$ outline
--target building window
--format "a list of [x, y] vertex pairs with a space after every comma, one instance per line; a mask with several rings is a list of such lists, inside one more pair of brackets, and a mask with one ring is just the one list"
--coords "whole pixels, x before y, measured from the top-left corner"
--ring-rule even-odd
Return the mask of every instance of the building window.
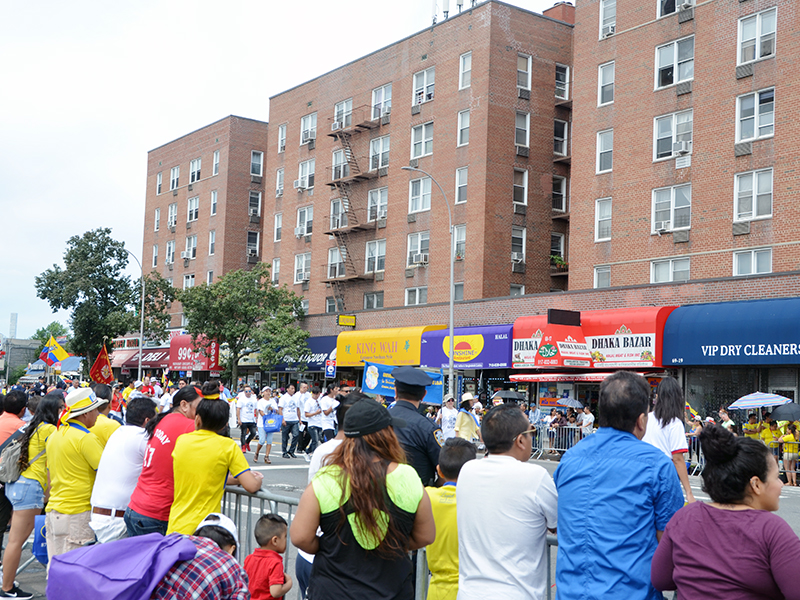
[[773, 8], [739, 20], [738, 46], [739, 50], [739, 64], [774, 56], [776, 44], [776, 9]]
[[215, 254], [215, 240], [216, 236], [215, 234], [215, 230], [211, 230], [209, 233], [209, 254], [210, 256]]
[[693, 109], [655, 118], [654, 125], [654, 160], [669, 158], [676, 154], [686, 154], [691, 152], [693, 132]]
[[600, 0], [600, 34], [601, 38], [615, 33], [616, 29], [616, 0]]
[[310, 280], [311, 258], [311, 252], [307, 253], [299, 254], [295, 256], [295, 265], [294, 282], [295, 284]]
[[283, 195], [284, 187], [284, 168], [276, 169], [276, 197], [280, 197]]
[[766, 137], [771, 137], [774, 133], [774, 107], [775, 99], [774, 88], [738, 97], [737, 102], [737, 141], [744, 141]]
[[384, 292], [380, 292], [364, 293], [364, 310], [371, 310], [383, 308], [384, 304]]
[[[683, 3], [685, 0], [658, 0], [658, 16], [661, 17], [669, 15], [675, 13], [678, 5]], [[691, 0], [687, 0], [689, 1], [691, 4]]]
[[525, 286], [517, 284], [510, 284], [510, 291], [509, 295], [512, 297], [517, 297], [525, 295]]
[[463, 146], [469, 144], [470, 110], [458, 112], [458, 129], [457, 146]]
[[566, 178], [559, 176], [553, 176], [552, 181], [552, 209], [561, 212], [566, 212], [567, 209], [566, 204], [566, 186], [567, 182]]
[[217, 150], [213, 152], [213, 170], [212, 175], [218, 175], [219, 173], [220, 156], [220, 152], [221, 151]]
[[316, 139], [317, 117], [317, 113], [312, 113], [301, 118], [301, 145], [309, 142], [312, 140]]
[[653, 190], [652, 226], [652, 233], [658, 233], [662, 231], [669, 231], [679, 229], [688, 229], [691, 225], [691, 184]]
[[218, 191], [214, 189], [211, 193], [211, 199], [210, 203], [211, 213], [211, 217], [217, 214]]
[[384, 115], [390, 114], [391, 108], [392, 87], [391, 83], [372, 90], [372, 119], [374, 120]]
[[412, 105], [417, 105], [432, 100], [434, 97], [435, 71], [435, 66], [413, 75], [413, 92]]
[[195, 279], [195, 275], [193, 274], [185, 274], [183, 278], [183, 288], [186, 289], [194, 287]]
[[389, 135], [371, 140], [370, 145], [370, 170], [388, 167], [389, 162], [390, 140], [390, 136]]
[[168, 227], [175, 227], [177, 223], [177, 203], [171, 203], [168, 207]]
[[679, 281], [688, 281], [690, 270], [690, 259], [684, 258], [682, 259], [674, 259], [651, 262], [651, 283], [661, 283]]
[[385, 219], [387, 215], [388, 195], [388, 187], [381, 188], [370, 190], [368, 196], [368, 223], [379, 219]]
[[188, 199], [188, 211], [187, 222], [192, 222], [198, 220], [199, 216], [199, 196]]
[[257, 151], [251, 151], [251, 159], [250, 172], [251, 176], [261, 177], [263, 173], [263, 152]]
[[514, 169], [513, 182], [513, 202], [519, 204], [527, 204], [527, 192], [528, 174], [527, 170], [518, 169]]
[[160, 208], [156, 208], [154, 212], [154, 231], [159, 231], [160, 227]]
[[274, 242], [281, 242], [282, 232], [282, 212], [274, 215]]
[[336, 180], [348, 177], [350, 173], [350, 168], [345, 156], [345, 151], [340, 149], [333, 152], [332, 155], [332, 180]]
[[736, 191], [734, 217], [734, 221], [746, 221], [763, 218], [772, 217], [773, 179], [773, 169], [765, 169], [765, 170], [736, 174]]
[[567, 100], [569, 97], [569, 67], [564, 65], [557, 64], [555, 74], [555, 97], [561, 100]]
[[165, 264], [173, 264], [175, 256], [175, 241], [168, 241], [166, 244], [166, 249]]
[[340, 297], [326, 297], [326, 313], [330, 314], [340, 312], [344, 312], [344, 300]]
[[465, 203], [467, 201], [468, 167], [457, 168], [455, 177], [456, 185], [455, 204]]
[[601, 173], [610, 172], [613, 168], [613, 130], [608, 130], [597, 133], [597, 157], [596, 172]]
[[260, 216], [261, 212], [261, 192], [251, 190], [249, 193], [249, 201], [248, 205], [249, 211], [248, 211], [250, 216]]
[[190, 161], [190, 179], [189, 184], [194, 183], [200, 180], [201, 172], [201, 160], [202, 159], [198, 158]]
[[213, 278], [214, 272], [212, 271], [208, 271], [207, 274], [207, 285], [211, 285], [213, 282]]
[[466, 235], [466, 224], [461, 225], [457, 225], [454, 227], [455, 239], [455, 256], [456, 260], [463, 260], [465, 257]]
[[313, 218], [313, 205], [297, 209], [297, 222], [295, 234], [297, 236], [312, 235]]
[[186, 238], [186, 243], [185, 250], [187, 257], [191, 259], [195, 259], [197, 254], [197, 235], [193, 235]]
[[517, 64], [517, 87], [521, 89], [530, 90], [531, 88], [531, 57], [527, 55], [519, 54]]
[[685, 81], [693, 79], [694, 47], [694, 38], [693, 36], [661, 46], [656, 49], [656, 88], [661, 88]]
[[272, 282], [276, 284], [279, 282], [280, 272], [280, 268], [281, 258], [274, 258], [272, 262], [272, 271], [271, 276]]
[[612, 202], [610, 198], [596, 200], [595, 229], [595, 241], [605, 241], [611, 239], [611, 230]]
[[471, 63], [472, 53], [468, 52], [460, 56], [459, 79], [459, 89], [470, 87], [471, 83]]
[[385, 267], [386, 241], [385, 239], [372, 241], [366, 243], [366, 254], [365, 273], [370, 273], [384, 271]]
[[431, 194], [431, 179], [427, 177], [419, 179], [411, 180], [409, 184], [409, 214], [430, 210]]
[[161, 193], [162, 185], [162, 172], [157, 173], [157, 179], [156, 192], [158, 196]]
[[180, 167], [176, 166], [171, 169], [170, 174], [170, 191], [177, 189], [179, 186], [179, 181]]
[[166, 280], [168, 284], [171, 288], [173, 285], [173, 279], [174, 278], [170, 277]]
[[464, 300], [464, 282], [460, 283], [454, 283], [454, 301], [458, 302]]
[[309, 159], [311, 160], [304, 161], [299, 164], [298, 179], [298, 183], [297, 187], [301, 189], [311, 189], [314, 187], [315, 171], [315, 159]]
[[432, 154], [433, 132], [433, 122], [429, 122], [412, 128], [411, 153], [411, 158], [417, 158]]
[[611, 62], [598, 66], [598, 106], [613, 103], [614, 99], [615, 62]]
[[331, 199], [330, 216], [330, 229], [333, 230], [343, 228], [348, 226], [348, 213], [347, 199]]
[[158, 265], [158, 245], [153, 245], [153, 250], [152, 267], [157, 267]]
[[594, 288], [606, 288], [610, 287], [610, 266], [600, 266], [594, 268]]
[[565, 254], [565, 235], [560, 233], [551, 233], [551, 243], [550, 256], [556, 256], [560, 258], [564, 258]]
[[305, 298], [301, 298], [301, 310], [303, 315], [308, 314], [309, 310], [309, 300]]
[[406, 288], [406, 299], [405, 304], [406, 306], [421, 305], [427, 304], [427, 287]]
[[525, 262], [526, 240], [526, 229], [524, 228], [513, 226], [511, 232], [511, 241], [512, 261], [517, 262]]
[[559, 120], [554, 120], [554, 154], [562, 156], [567, 156], [568, 152], [567, 140], [568, 126], [567, 122]]
[[352, 99], [347, 99], [336, 104], [334, 108], [334, 121], [339, 124], [338, 128], [346, 128], [351, 126], [352, 122]]
[[408, 237], [408, 246], [407, 267], [412, 267], [419, 264], [423, 264], [427, 261], [429, 253], [429, 231], [410, 234]]
[[521, 112], [516, 112], [515, 123], [515, 145], [519, 146], [528, 147], [529, 145], [529, 123], [530, 117], [529, 113]]
[[772, 272], [772, 248], [759, 249], [739, 252], [734, 252], [733, 273], [734, 276], [741, 276], [755, 274], [764, 274]]
[[345, 261], [346, 253], [346, 249], [344, 248], [334, 247], [329, 249], [328, 254], [328, 279], [333, 279], [343, 277], [346, 275]]
[[285, 151], [286, 144], [287, 126], [286, 124], [281, 124], [278, 129], [278, 153], [281, 153]]

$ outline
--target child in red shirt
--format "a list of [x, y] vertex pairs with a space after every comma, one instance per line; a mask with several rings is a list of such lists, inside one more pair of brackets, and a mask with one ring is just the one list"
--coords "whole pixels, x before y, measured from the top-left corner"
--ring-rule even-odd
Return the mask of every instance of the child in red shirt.
[[249, 589], [252, 600], [279, 600], [291, 590], [293, 582], [290, 576], [284, 571], [281, 553], [285, 553], [287, 541], [287, 521], [277, 514], [267, 514], [261, 516], [255, 526], [255, 537], [259, 547], [249, 556], [245, 558], [244, 567], [249, 579]]

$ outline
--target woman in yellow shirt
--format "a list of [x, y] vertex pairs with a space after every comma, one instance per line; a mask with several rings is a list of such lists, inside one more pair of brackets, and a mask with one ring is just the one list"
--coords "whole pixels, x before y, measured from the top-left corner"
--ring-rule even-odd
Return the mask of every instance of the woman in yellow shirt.
[[796, 472], [798, 457], [800, 434], [795, 424], [792, 423], [787, 426], [788, 432], [780, 439], [783, 443], [784, 457], [784, 467], [787, 477], [788, 485], [797, 487]]
[[19, 462], [20, 476], [16, 482], [6, 484], [5, 492], [14, 509], [9, 537], [3, 558], [3, 575], [2, 592], [16, 594], [12, 597], [30, 597], [15, 586], [14, 580], [20, 560], [22, 546], [33, 530], [35, 517], [41, 513], [48, 495], [46, 444], [47, 438], [55, 431], [60, 412], [64, 405], [64, 394], [60, 391], [54, 391], [43, 397], [37, 408], [34, 416], [24, 430], [21, 440], [20, 458]]
[[457, 416], [455, 427], [456, 436], [472, 442], [476, 440], [482, 441], [481, 436], [480, 429], [477, 417], [471, 412], [472, 400], [467, 399], [461, 401], [460, 409]]

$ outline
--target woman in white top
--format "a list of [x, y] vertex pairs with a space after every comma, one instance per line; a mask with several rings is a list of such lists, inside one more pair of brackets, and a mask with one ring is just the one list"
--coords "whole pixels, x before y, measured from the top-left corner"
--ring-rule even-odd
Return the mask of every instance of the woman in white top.
[[447, 395], [437, 417], [437, 422], [440, 426], [445, 439], [456, 437], [455, 426], [458, 415], [458, 411], [455, 407], [455, 402], [453, 396]]
[[688, 449], [686, 434], [683, 420], [685, 409], [685, 401], [679, 383], [674, 378], [669, 377], [662, 379], [658, 387], [653, 411], [649, 413], [647, 427], [643, 440], [661, 450], [671, 459], [684, 489], [687, 502], [690, 503], [695, 501], [688, 477], [686, 465], [686, 456]]
[[266, 432], [265, 427], [264, 418], [269, 415], [278, 414], [278, 405], [274, 398], [271, 397], [272, 391], [269, 387], [265, 387], [262, 391], [262, 396], [257, 403], [257, 416], [258, 442], [254, 457], [254, 462], [258, 462], [258, 457], [262, 446], [265, 446], [265, 453], [264, 462], [271, 465], [270, 455], [272, 443], [273, 432]]

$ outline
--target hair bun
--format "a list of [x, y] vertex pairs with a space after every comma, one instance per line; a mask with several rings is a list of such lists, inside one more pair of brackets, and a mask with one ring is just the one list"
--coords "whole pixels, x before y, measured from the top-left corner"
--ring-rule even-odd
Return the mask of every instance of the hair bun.
[[710, 425], [704, 428], [699, 437], [702, 450], [707, 460], [716, 464], [727, 462], [733, 459], [739, 451], [739, 445], [737, 437], [723, 427], [716, 425]]

